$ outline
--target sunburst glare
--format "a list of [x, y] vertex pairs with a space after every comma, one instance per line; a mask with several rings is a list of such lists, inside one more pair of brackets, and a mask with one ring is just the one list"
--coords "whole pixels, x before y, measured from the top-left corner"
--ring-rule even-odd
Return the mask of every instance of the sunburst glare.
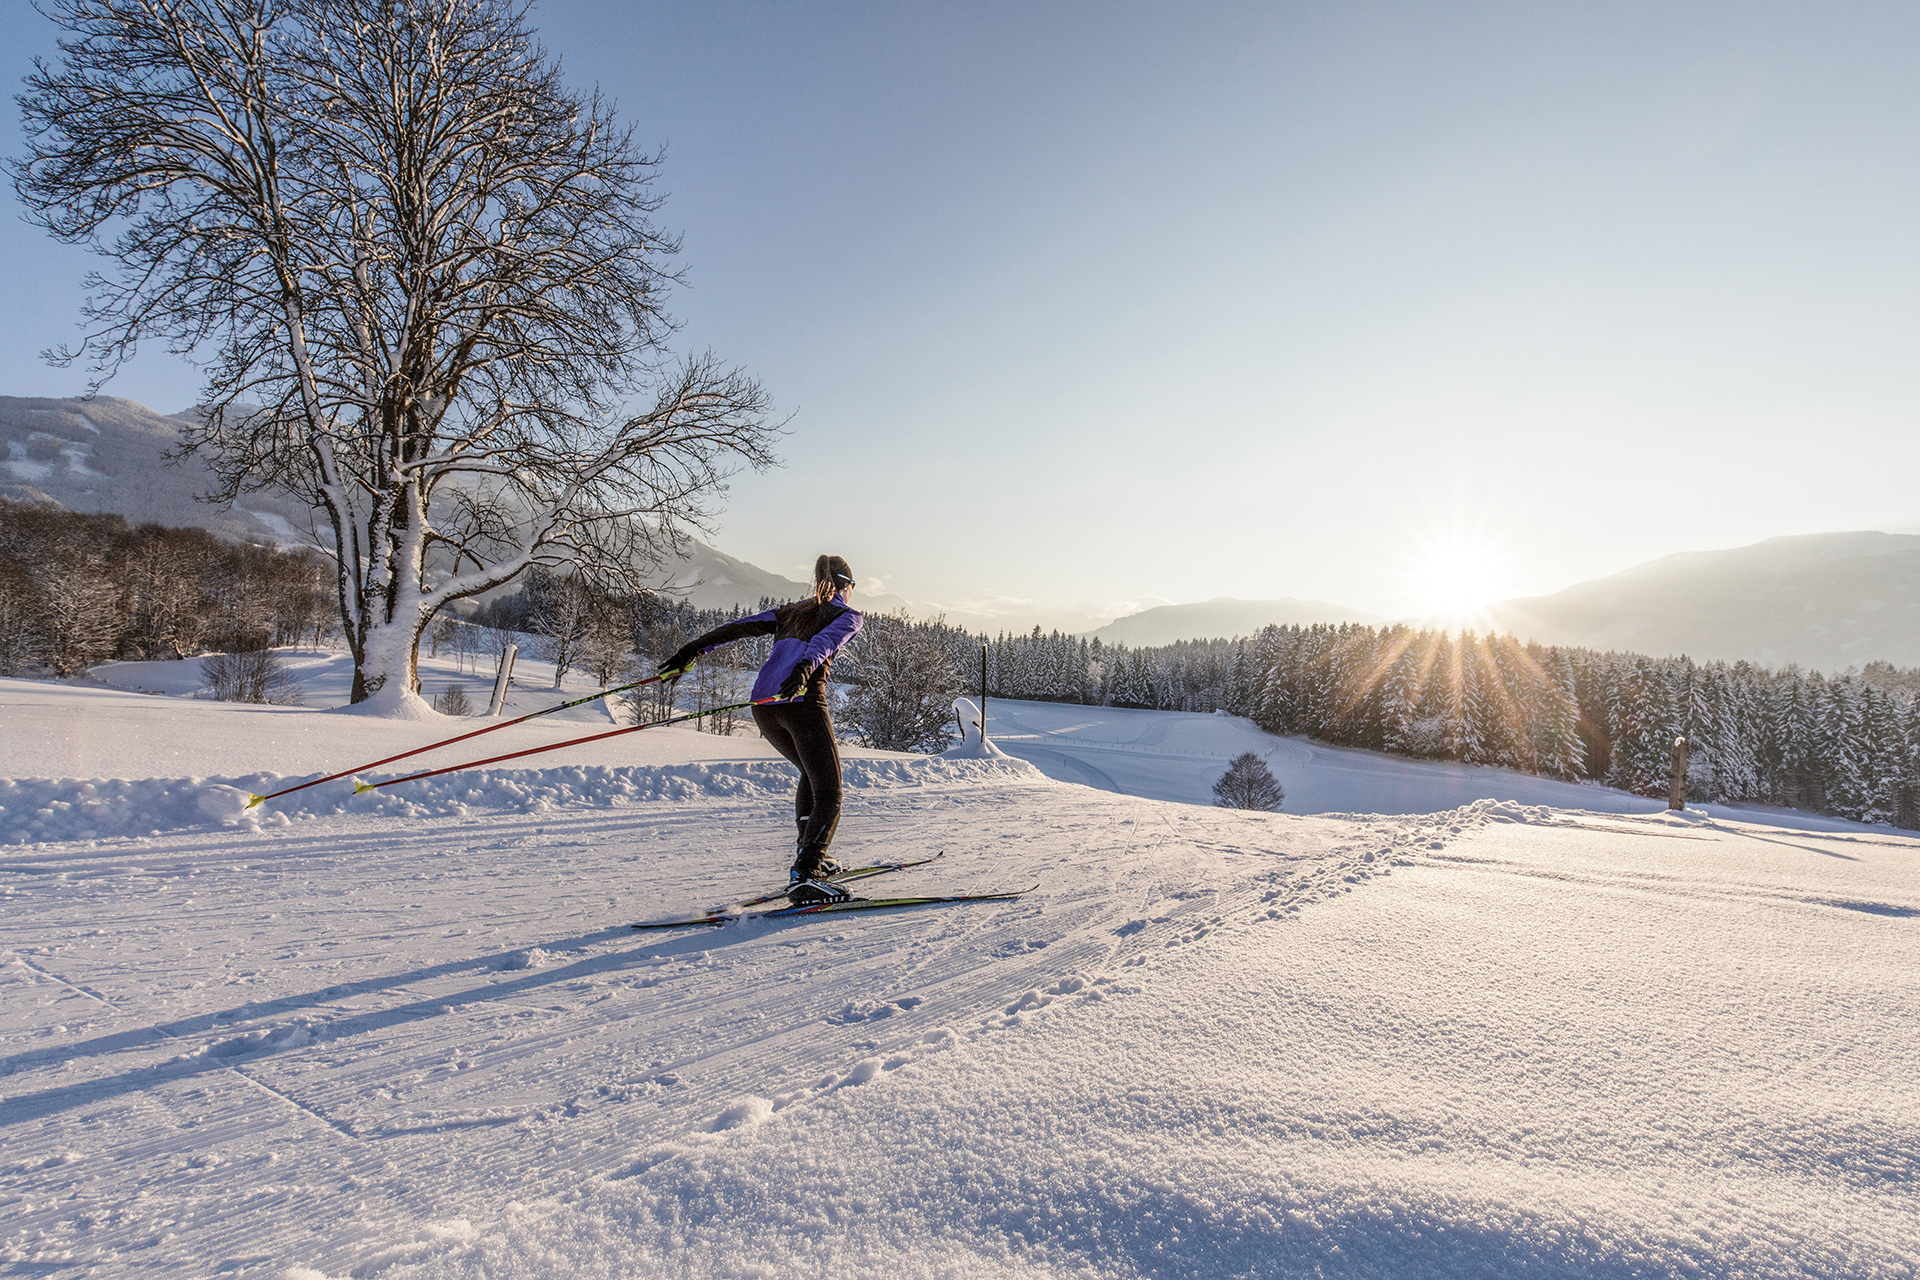
[[1487, 607], [1511, 594], [1511, 553], [1502, 543], [1488, 536], [1454, 536], [1426, 540], [1416, 548], [1406, 571], [1422, 624], [1449, 628], [1483, 628], [1492, 620]]

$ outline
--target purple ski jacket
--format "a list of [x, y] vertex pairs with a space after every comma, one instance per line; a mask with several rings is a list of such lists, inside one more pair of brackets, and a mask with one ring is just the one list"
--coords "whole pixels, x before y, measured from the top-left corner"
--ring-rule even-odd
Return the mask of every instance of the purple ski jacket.
[[755, 701], [774, 697], [789, 675], [799, 666], [810, 665], [814, 668], [807, 682], [806, 700], [820, 702], [833, 657], [862, 630], [863, 615], [841, 604], [804, 600], [746, 617], [714, 629], [690, 642], [684, 649], [703, 652], [752, 635], [774, 635], [776, 639], [768, 659], [757, 676], [750, 697]]

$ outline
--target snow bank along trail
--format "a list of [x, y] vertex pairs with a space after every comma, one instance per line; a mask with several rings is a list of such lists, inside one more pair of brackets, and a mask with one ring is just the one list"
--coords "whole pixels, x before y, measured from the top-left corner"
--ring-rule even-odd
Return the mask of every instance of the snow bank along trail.
[[636, 936], [624, 923], [723, 900], [777, 876], [791, 822], [784, 793], [695, 788], [628, 806], [407, 816], [329, 812], [289, 828], [201, 830], [123, 844], [2, 850], [0, 1261], [46, 1276], [85, 1272], [327, 1276], [898, 1276], [1907, 1275], [1920, 1251], [1920, 1111], [1908, 1086], [1920, 1066], [1920, 887], [1912, 840], [1804, 833], [1701, 819], [1582, 814], [1489, 803], [1423, 819], [1257, 815], [1140, 800], [1052, 782], [1012, 765], [981, 773], [902, 760], [852, 786], [839, 854], [853, 861], [947, 849], [939, 865], [897, 879], [936, 892], [1042, 884], [1018, 903]]

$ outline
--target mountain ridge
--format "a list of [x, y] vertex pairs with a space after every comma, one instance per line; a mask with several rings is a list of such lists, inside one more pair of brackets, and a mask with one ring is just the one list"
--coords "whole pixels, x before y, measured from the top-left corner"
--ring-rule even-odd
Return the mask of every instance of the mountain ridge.
[[1748, 660], [1774, 666], [1790, 663], [1834, 671], [1876, 660], [1920, 666], [1920, 536], [1864, 531], [1774, 537], [1742, 547], [1675, 553], [1544, 596], [1514, 598], [1487, 608], [1493, 628], [1542, 643], [1644, 652], [1656, 657], [1684, 653], [1699, 660]]
[[1268, 625], [1297, 625], [1355, 623], [1374, 626], [1385, 625], [1386, 618], [1326, 602], [1285, 597], [1272, 600], [1243, 600], [1231, 597], [1218, 597], [1204, 602], [1162, 605], [1116, 619], [1087, 634], [1108, 644], [1122, 644], [1132, 647], [1155, 646], [1185, 640], [1254, 635]]

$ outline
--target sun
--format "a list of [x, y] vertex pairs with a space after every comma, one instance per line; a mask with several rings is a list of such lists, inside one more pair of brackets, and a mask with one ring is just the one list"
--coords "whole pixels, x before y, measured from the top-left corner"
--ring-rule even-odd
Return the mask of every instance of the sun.
[[1408, 568], [1409, 583], [1423, 624], [1452, 628], [1484, 626], [1489, 620], [1488, 606], [1510, 594], [1508, 553], [1498, 544], [1486, 539], [1457, 537], [1432, 541], [1418, 548]]

